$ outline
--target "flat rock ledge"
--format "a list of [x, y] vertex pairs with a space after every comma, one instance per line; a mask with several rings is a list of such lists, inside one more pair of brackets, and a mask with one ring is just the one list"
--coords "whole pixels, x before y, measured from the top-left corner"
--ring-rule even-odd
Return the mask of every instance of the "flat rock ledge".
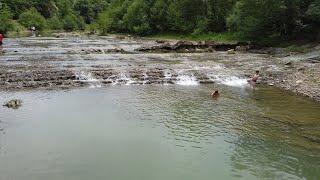
[[155, 41], [159, 44], [147, 47], [142, 47], [135, 49], [135, 51], [144, 52], [157, 52], [166, 53], [170, 52], [187, 53], [196, 53], [205, 52], [222, 51], [235, 50], [242, 51], [246, 51], [250, 49], [250, 48], [249, 44], [245, 42], [229, 43], [223, 43], [211, 41], [176, 41], [171, 42], [169, 41]]

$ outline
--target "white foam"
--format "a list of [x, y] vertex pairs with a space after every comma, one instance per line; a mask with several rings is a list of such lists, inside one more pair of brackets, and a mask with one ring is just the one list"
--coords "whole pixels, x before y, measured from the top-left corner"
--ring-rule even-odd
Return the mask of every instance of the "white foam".
[[232, 77], [218, 77], [213, 81], [220, 84], [228, 85], [226, 86], [239, 87], [243, 87], [248, 86], [248, 84], [247, 79], [241, 78], [234, 76], [230, 76]]
[[146, 72], [144, 74], [143, 72], [143, 77], [144, 81], [143, 79], [143, 85], [145, 85], [148, 81], [149, 77]]
[[172, 78], [172, 74], [170, 72], [166, 71], [165, 70], [164, 75], [166, 80], [170, 80]]
[[196, 77], [192, 75], [191, 76], [187, 75], [178, 75], [176, 84], [186, 86], [194, 86], [199, 85], [199, 82], [198, 82]]
[[169, 73], [169, 70], [165, 70], [164, 73], [164, 78], [165, 80], [164, 84], [165, 86], [169, 85], [169, 83], [172, 79], [172, 75], [170, 71]]
[[76, 72], [75, 75], [76, 77], [76, 81], [85, 82], [89, 84], [90, 86], [90, 88], [97, 88], [101, 87], [101, 84], [99, 80], [95, 78], [94, 77], [92, 74], [93, 73], [81, 71], [80, 72]]
[[125, 83], [123, 84], [128, 85], [135, 83], [134, 82], [131, 78], [131, 77], [128, 76], [124, 73], [120, 73], [118, 77], [114, 83], [113, 84], [113, 85]]

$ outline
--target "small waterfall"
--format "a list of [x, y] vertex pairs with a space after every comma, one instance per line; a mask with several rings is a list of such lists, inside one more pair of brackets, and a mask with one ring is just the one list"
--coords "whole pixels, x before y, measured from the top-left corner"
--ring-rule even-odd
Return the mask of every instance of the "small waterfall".
[[166, 71], [165, 70], [164, 75], [166, 80], [171, 80], [172, 76], [172, 74], [170, 72]]
[[132, 77], [128, 76], [124, 73], [120, 73], [118, 76], [118, 78], [116, 80], [113, 84], [114, 85], [118, 84], [122, 84], [129, 85], [134, 83], [134, 81], [130, 78]]
[[190, 75], [178, 75], [177, 79], [177, 83], [175, 84], [186, 86], [194, 86], [199, 85], [199, 82], [198, 82], [196, 77], [194, 75], [188, 76]]
[[149, 77], [145, 71], [143, 74], [143, 83], [142, 84], [144, 85], [148, 83], [149, 79]]
[[164, 77], [165, 81], [164, 85], [168, 85], [170, 81], [171, 83], [172, 79], [172, 75], [169, 71], [165, 70], [167, 71], [164, 71]]
[[88, 72], [80, 71], [81, 72], [77, 72], [75, 73], [76, 79], [76, 81], [88, 83], [90, 86], [90, 88], [97, 88], [101, 87], [101, 82], [97, 79], [93, 77], [92, 73]]

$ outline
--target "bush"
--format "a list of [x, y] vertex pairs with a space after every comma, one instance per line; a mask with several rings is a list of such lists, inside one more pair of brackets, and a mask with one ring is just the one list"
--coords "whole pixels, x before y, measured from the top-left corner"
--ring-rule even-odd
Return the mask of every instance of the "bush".
[[90, 33], [93, 32], [97, 32], [99, 28], [98, 29], [99, 25], [96, 23], [90, 23], [92, 24], [88, 24], [85, 29], [86, 31]]
[[38, 30], [42, 30], [46, 28], [46, 21], [44, 17], [34, 8], [32, 8], [22, 13], [19, 17], [19, 23], [26, 27], [27, 28], [29, 28], [33, 26], [37, 28]]
[[51, 18], [47, 20], [48, 27], [53, 30], [58, 30], [63, 29], [63, 25], [60, 18], [56, 15]]
[[201, 18], [203, 19], [199, 19], [197, 22], [196, 28], [192, 34], [195, 35], [203, 34], [208, 32], [207, 26], [208, 28], [208, 22], [206, 18]]

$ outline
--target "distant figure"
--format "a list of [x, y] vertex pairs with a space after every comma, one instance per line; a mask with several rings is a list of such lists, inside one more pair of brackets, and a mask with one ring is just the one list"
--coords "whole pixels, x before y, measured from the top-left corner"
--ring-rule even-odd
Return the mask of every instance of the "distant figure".
[[219, 91], [217, 90], [211, 93], [212, 98], [216, 98], [220, 96]]
[[33, 25], [30, 29], [32, 34], [32, 37], [36, 37], [36, 29]]
[[260, 76], [260, 72], [259, 71], [255, 71], [257, 72], [252, 76], [250, 80], [248, 80], [249, 84], [253, 87], [256, 85], [257, 81], [258, 80]]
[[3, 42], [4, 36], [1, 32], [0, 34], [0, 46], [2, 46]]
[[2, 49], [3, 42], [4, 37], [5, 38], [3, 34], [1, 32], [0, 34], [0, 55], [3, 54], [3, 47]]

